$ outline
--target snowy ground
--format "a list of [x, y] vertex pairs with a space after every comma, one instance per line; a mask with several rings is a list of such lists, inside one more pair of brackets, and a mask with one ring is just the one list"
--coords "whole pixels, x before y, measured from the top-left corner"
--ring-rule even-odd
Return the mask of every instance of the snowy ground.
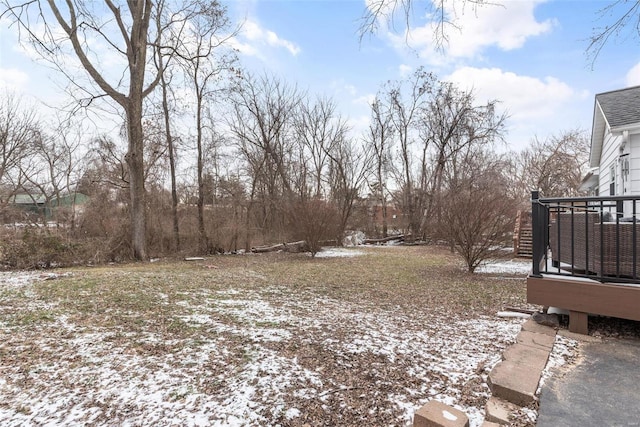
[[[489, 370], [499, 361], [503, 349], [513, 341], [523, 320], [451, 312], [443, 307], [413, 312], [367, 300], [356, 302], [272, 283], [261, 271], [226, 272], [221, 268], [207, 271], [207, 275], [233, 275], [236, 287], [199, 286], [186, 291], [160, 289], [148, 284], [152, 276], [142, 278], [137, 289], [144, 289], [133, 302], [118, 293], [119, 305], [102, 305], [80, 287], [68, 297], [44, 298], [66, 279], [45, 281], [48, 277], [32, 273], [0, 273], [0, 426], [54, 425], [253, 426], [349, 426], [354, 425], [409, 426], [415, 410], [432, 398], [457, 407], [469, 415], [472, 427], [480, 426], [489, 391], [485, 381]], [[261, 286], [243, 286], [243, 280], [252, 281]], [[345, 256], [342, 250], [323, 255]], [[66, 286], [76, 286], [72, 279]], [[352, 250], [349, 255], [361, 255]]]
[[488, 261], [477, 268], [475, 272], [480, 273], [505, 274], [522, 275], [526, 275], [530, 273], [532, 269], [532, 263], [530, 259], [511, 259], [509, 260], [498, 260]]

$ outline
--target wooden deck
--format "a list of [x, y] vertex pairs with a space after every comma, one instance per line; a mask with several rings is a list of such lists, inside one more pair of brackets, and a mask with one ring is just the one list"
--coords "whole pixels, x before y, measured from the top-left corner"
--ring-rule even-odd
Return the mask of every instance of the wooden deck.
[[588, 334], [588, 314], [601, 315], [640, 321], [640, 285], [631, 285], [607, 283], [602, 283], [592, 280], [569, 276], [565, 277], [559, 276], [542, 275], [541, 277], [531, 276], [527, 278], [527, 302], [548, 307], [556, 307], [570, 311], [569, 327], [570, 331], [583, 334]]

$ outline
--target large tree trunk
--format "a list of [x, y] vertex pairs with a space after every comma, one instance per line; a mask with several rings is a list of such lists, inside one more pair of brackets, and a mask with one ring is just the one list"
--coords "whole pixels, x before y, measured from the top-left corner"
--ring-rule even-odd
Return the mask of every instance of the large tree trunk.
[[143, 113], [142, 108], [144, 98], [151, 88], [144, 90], [147, 46], [147, 37], [150, 19], [150, 14], [153, 7], [151, 0], [140, 2], [132, 3], [131, 11], [134, 18], [131, 30], [131, 44], [127, 50], [130, 78], [129, 92], [126, 107], [129, 147], [127, 155], [127, 162], [130, 174], [131, 218], [131, 234], [133, 253], [134, 258], [138, 260], [148, 260], [146, 236], [146, 216], [144, 162], [144, 136], [142, 122]]
[[133, 254], [134, 258], [140, 260], [148, 259], [146, 239], [146, 215], [144, 177], [143, 138], [142, 120], [142, 102], [140, 98], [140, 103], [131, 102], [127, 114], [127, 120], [129, 141], [127, 157], [127, 164], [129, 168], [130, 182], [130, 193], [131, 235]]

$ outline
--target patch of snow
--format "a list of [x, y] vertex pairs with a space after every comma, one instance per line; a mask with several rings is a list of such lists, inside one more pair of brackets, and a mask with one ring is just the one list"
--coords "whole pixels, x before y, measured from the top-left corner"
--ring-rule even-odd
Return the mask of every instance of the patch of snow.
[[[225, 426], [268, 425], [277, 417], [292, 420], [303, 415], [305, 401], [313, 399], [328, 404], [335, 391], [348, 392], [350, 388], [331, 377], [331, 373], [304, 367], [296, 354], [279, 352], [296, 338], [302, 345], [318, 345], [348, 371], [354, 357], [374, 355], [380, 362], [369, 367], [373, 379], [384, 369], [407, 366], [402, 375], [411, 378], [410, 385], [387, 395], [389, 405], [402, 411], [400, 422], [409, 425], [416, 410], [429, 398], [434, 398], [465, 412], [470, 418], [471, 427], [480, 427], [484, 415], [483, 408], [458, 405], [465, 384], [480, 375], [484, 385], [489, 369], [499, 361], [503, 349], [515, 339], [523, 320], [488, 317], [459, 319], [433, 309], [433, 317], [418, 320], [394, 311], [380, 310], [361, 301], [356, 303], [301, 293], [291, 296], [290, 289], [266, 286], [258, 292], [241, 288], [198, 294], [197, 299], [175, 302], [176, 320], [187, 324], [192, 332], [185, 338], [170, 339], [154, 329], [147, 331], [86, 330], [86, 325], [74, 324], [71, 316], [59, 316], [51, 327], [55, 334], [45, 333], [22, 341], [9, 333], [0, 350], [35, 347], [43, 354], [37, 366], [25, 367], [7, 365], [0, 382], [0, 424], [9, 426], [32, 425], [76, 425], [109, 423], [123, 425], [204, 425]], [[482, 398], [490, 395], [485, 385], [478, 393]], [[158, 297], [163, 302], [169, 298], [161, 293]], [[170, 349], [154, 352], [154, 346]], [[8, 331], [0, 325], [0, 334]], [[294, 407], [290, 398], [298, 400]]]
[[512, 259], [514, 260], [500, 261], [489, 261], [486, 263], [480, 265], [475, 271], [479, 273], [501, 274], [526, 275], [530, 273], [532, 269], [532, 264], [530, 260], [522, 260]]
[[451, 421], [455, 421], [459, 418], [447, 410], [443, 410], [442, 413], [443, 417], [448, 420]]
[[365, 252], [357, 250], [344, 248], [323, 248], [320, 252], [316, 253], [315, 258], [324, 258], [345, 257], [352, 257], [365, 255]]
[[484, 408], [470, 407], [463, 408], [459, 405], [452, 405], [457, 409], [463, 411], [467, 416], [469, 420], [470, 426], [476, 427], [480, 427], [483, 425], [485, 417], [485, 412]]
[[579, 344], [577, 340], [563, 336], [557, 333], [553, 348], [550, 354], [546, 365], [542, 373], [537, 390], [538, 396], [543, 385], [553, 374], [557, 370], [567, 363], [567, 362], [575, 357], [577, 353]]
[[40, 279], [40, 273], [31, 271], [13, 271], [11, 272], [0, 272], [0, 288], [21, 287], [29, 285], [36, 281]]
[[287, 420], [291, 420], [300, 416], [301, 414], [300, 410], [296, 408], [289, 408], [285, 413], [285, 418], [286, 416]]

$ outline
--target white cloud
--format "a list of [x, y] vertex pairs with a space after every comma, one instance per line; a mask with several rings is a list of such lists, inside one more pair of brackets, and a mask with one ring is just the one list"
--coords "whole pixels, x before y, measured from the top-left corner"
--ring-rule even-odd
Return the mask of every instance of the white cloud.
[[413, 72], [413, 67], [409, 65], [403, 64], [402, 63], [399, 67], [399, 73], [401, 78], [407, 77], [409, 75]]
[[[457, 2], [453, 0], [449, 0], [445, 2], [444, 10], [449, 20], [453, 25], [445, 26], [446, 41], [443, 46], [446, 56], [451, 59], [476, 57], [486, 48], [493, 46], [505, 51], [521, 48], [528, 38], [538, 36], [550, 31], [555, 23], [551, 20], [538, 21], [534, 14], [535, 7], [546, 0], [516, 1], [507, 1], [496, 4], [487, 4], [475, 7], [468, 2]], [[435, 51], [435, 39], [438, 35], [436, 22], [427, 15], [428, 22], [422, 26], [410, 28], [406, 34], [400, 36], [388, 35], [397, 50], [405, 50], [408, 46], [418, 51], [421, 57], [433, 61], [442, 62], [442, 56]]]
[[345, 93], [351, 96], [357, 96], [357, 88], [352, 84], [348, 83], [343, 79], [336, 79], [330, 82], [329, 87], [336, 93]]
[[640, 62], [630, 69], [626, 75], [626, 85], [629, 86], [635, 86], [640, 85]]
[[482, 68], [464, 67], [458, 69], [444, 79], [453, 82], [462, 89], [472, 90], [478, 103], [483, 103], [489, 100], [499, 100], [501, 110], [507, 112], [509, 116], [507, 123], [509, 133], [506, 138], [514, 148], [521, 148], [535, 135], [544, 136], [553, 134], [564, 129], [570, 129], [578, 127], [586, 128], [591, 120], [592, 101], [588, 92], [576, 90], [563, 81], [553, 77], [539, 78], [521, 75], [495, 68]]
[[570, 86], [554, 77], [546, 77], [542, 79], [528, 76], [523, 76], [496, 68], [484, 68], [462, 67], [453, 72], [446, 80], [454, 82], [461, 88], [474, 91], [477, 100], [499, 99], [503, 106], [507, 109], [514, 120], [522, 120], [532, 118], [548, 117], [556, 113], [558, 108], [575, 97], [581, 95], [576, 93]]
[[[243, 25], [239, 35], [231, 44], [242, 53], [253, 56], [260, 56], [261, 52], [261, 47], [267, 46], [286, 49], [291, 55], [296, 56], [301, 52], [301, 48], [294, 43], [285, 39], [280, 38], [275, 32], [262, 28], [258, 22], [251, 20], [246, 20]], [[237, 39], [245, 39], [245, 41], [241, 41]]]
[[376, 95], [372, 93], [369, 93], [353, 99], [352, 103], [356, 105], [366, 106], [367, 107], [371, 107], [371, 106], [375, 100]]
[[13, 68], [0, 68], [0, 88], [21, 91], [26, 88], [29, 78], [28, 74], [20, 70]]

